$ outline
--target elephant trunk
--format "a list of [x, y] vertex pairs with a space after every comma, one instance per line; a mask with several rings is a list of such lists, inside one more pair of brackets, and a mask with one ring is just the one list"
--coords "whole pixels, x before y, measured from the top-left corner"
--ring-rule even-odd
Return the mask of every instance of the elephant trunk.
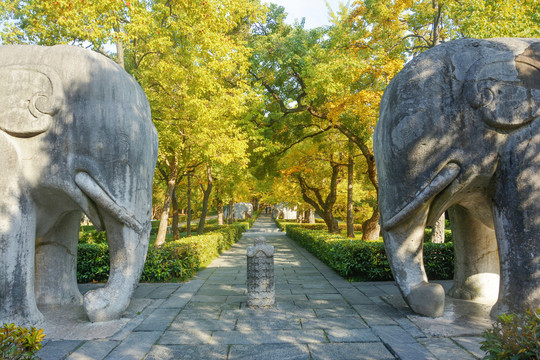
[[132, 295], [138, 283], [143, 269], [148, 247], [149, 230], [141, 233], [111, 217], [105, 217], [103, 220], [109, 241], [110, 261], [110, 274], [109, 279], [105, 287], [95, 290], [90, 291], [84, 295], [84, 306], [90, 321], [95, 322], [114, 320], [119, 318], [128, 306]]
[[384, 227], [383, 234], [386, 251], [394, 277], [405, 300], [414, 312], [424, 315], [433, 317], [437, 317], [443, 315], [445, 294], [443, 288], [440, 284], [429, 283], [425, 271], [423, 261], [423, 246], [424, 232], [429, 210], [429, 205], [427, 204], [411, 215], [409, 219], [393, 227]]

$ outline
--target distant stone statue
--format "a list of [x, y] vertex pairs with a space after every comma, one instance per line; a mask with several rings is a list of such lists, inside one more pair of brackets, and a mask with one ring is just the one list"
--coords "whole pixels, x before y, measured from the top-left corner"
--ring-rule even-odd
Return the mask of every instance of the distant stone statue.
[[247, 247], [247, 305], [251, 308], [264, 308], [273, 307], [275, 303], [274, 261], [274, 247], [266, 243], [265, 238], [261, 236], [256, 238], [253, 246]]
[[440, 285], [428, 282], [422, 259], [422, 246], [425, 225], [432, 225], [448, 208], [455, 249], [455, 276], [451, 296], [463, 299], [492, 299], [497, 302], [492, 310], [493, 315], [503, 312], [520, 312], [540, 306], [540, 39], [499, 39], [485, 40], [463, 39], [442, 44], [412, 59], [387, 87], [380, 105], [380, 119], [374, 133], [374, 149], [379, 181], [379, 201], [383, 234], [386, 250], [394, 276], [405, 299], [414, 311], [429, 316], [442, 316], [445, 293]]
[[252, 204], [248, 202], [245, 202], [241, 203], [237, 203], [234, 205], [235, 209], [235, 217], [238, 219], [245, 220], [243, 219], [250, 218], [250, 220], [253, 216], [253, 204]]
[[[152, 184], [157, 155], [157, 133], [152, 123], [147, 99], [137, 82], [114, 62], [95, 52], [71, 46], [0, 46], [0, 194], [0, 322], [14, 322], [18, 324], [36, 324], [44, 319], [36, 305], [43, 304], [50, 305], [83, 304], [90, 321], [105, 321], [119, 318], [128, 305], [143, 268], [148, 245], [152, 204]], [[107, 230], [110, 253], [110, 276], [106, 287], [80, 295], [76, 281], [77, 244], [82, 212], [87, 215], [97, 229]]]
[[279, 219], [290, 220], [296, 220], [297, 216], [297, 213], [296, 206], [292, 207], [290, 207], [288, 203], [284, 203], [282, 202], [278, 204], [277, 203], [274, 207], [275, 211], [275, 217]]
[[[235, 202], [233, 211], [234, 219], [240, 220], [244, 220], [248, 218], [252, 219], [253, 215], [253, 204], [252, 204], [248, 202], [243, 202], [241, 203], [236, 203]], [[228, 208], [225, 208], [224, 212], [224, 216], [227, 217], [229, 216], [228, 212]]]

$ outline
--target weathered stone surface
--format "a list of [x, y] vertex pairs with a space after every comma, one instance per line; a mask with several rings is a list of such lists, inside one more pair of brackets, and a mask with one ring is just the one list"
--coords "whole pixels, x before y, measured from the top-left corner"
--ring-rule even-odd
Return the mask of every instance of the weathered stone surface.
[[274, 247], [266, 244], [264, 237], [257, 237], [254, 242], [254, 246], [247, 247], [247, 305], [251, 308], [263, 308], [275, 306], [274, 259]]
[[379, 122], [374, 134], [374, 149], [379, 181], [379, 199], [384, 240], [392, 271], [403, 295], [412, 309], [424, 315], [437, 316], [442, 314], [445, 295], [438, 284], [428, 284], [422, 261], [422, 244], [425, 226], [433, 224], [445, 210], [449, 209], [456, 255], [455, 283], [449, 294], [464, 299], [494, 300], [499, 297], [492, 313], [514, 311], [540, 307], [540, 241], [540, 159], [540, 41], [536, 39], [500, 39], [484, 40], [462, 39], [440, 45], [414, 58], [389, 84], [381, 101]]
[[288, 203], [279, 203], [274, 206], [274, 216], [278, 218], [281, 218], [287, 220], [296, 220], [297, 218], [297, 213], [296, 206], [292, 208], [291, 207], [290, 208]]
[[[253, 214], [253, 204], [247, 202], [244, 202], [240, 203], [235, 203], [234, 206], [234, 219], [243, 220], [247, 218], [252, 218]], [[227, 207], [225, 208], [224, 209], [224, 215], [225, 217], [229, 217], [229, 208]]]
[[231, 347], [228, 359], [232, 360], [239, 359], [262, 360], [309, 360], [311, 359], [308, 348], [305, 344], [264, 344], [262, 345], [233, 345]]
[[[91, 321], [99, 321], [117, 319], [127, 307], [143, 267], [148, 244], [152, 198], [152, 182], [157, 154], [157, 134], [152, 123], [147, 99], [136, 81], [112, 61], [92, 51], [69, 46], [42, 47], [38, 46], [1, 46], [0, 51], [0, 143], [1, 160], [0, 187], [2, 195], [0, 215], [0, 257], [2, 264], [0, 271], [0, 321], [34, 325], [43, 319], [36, 303], [61, 306], [83, 304]], [[76, 258], [79, 226], [83, 211], [97, 228], [107, 230], [111, 252], [111, 279], [106, 287], [90, 291], [82, 298], [76, 283]]]

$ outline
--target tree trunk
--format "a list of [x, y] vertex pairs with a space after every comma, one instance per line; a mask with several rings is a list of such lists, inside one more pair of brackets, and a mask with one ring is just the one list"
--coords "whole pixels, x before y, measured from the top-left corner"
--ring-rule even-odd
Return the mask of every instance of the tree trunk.
[[355, 238], [354, 229], [354, 213], [353, 192], [354, 170], [354, 166], [352, 148], [352, 142], [353, 141], [349, 140], [349, 154], [347, 170], [347, 179], [348, 183], [347, 194], [347, 237], [351, 238]]
[[362, 236], [362, 240], [379, 240], [380, 232], [379, 217], [378, 204], [374, 209], [373, 213], [370, 219], [366, 220], [362, 225], [362, 229], [363, 233]]
[[171, 164], [167, 164], [169, 165], [169, 178], [167, 184], [167, 190], [161, 215], [160, 219], [160, 223], [158, 231], [154, 245], [159, 248], [165, 241], [167, 232], [168, 222], [170, 207], [173, 195], [174, 189], [176, 185], [176, 181], [178, 170], [178, 164], [176, 156]]
[[297, 223], [303, 223], [304, 221], [304, 213], [303, 209], [297, 211], [297, 215], [296, 219]]
[[308, 211], [308, 221], [310, 224], [314, 224], [316, 223], [315, 218], [315, 212], [314, 210], [310, 208]]
[[[124, 57], [124, 49], [122, 41], [117, 36], [116, 40], [117, 58], [116, 60], [117, 64], [121, 66], [123, 70], [124, 68], [125, 70]], [[114, 28], [115, 33], [117, 34], [119, 33], [119, 29], [118, 28]]]
[[[308, 204], [315, 208], [315, 212], [325, 221], [329, 233], [339, 233], [339, 227], [333, 215], [333, 207], [337, 199], [337, 186], [339, 182], [339, 173], [341, 164], [330, 162], [332, 169], [332, 173], [329, 192], [325, 200], [323, 200], [320, 190], [321, 189], [310, 187], [302, 176], [298, 175], [297, 178], [298, 179], [304, 201]], [[310, 193], [314, 195], [314, 198], [310, 197]]]
[[176, 185], [173, 190], [172, 199], [173, 212], [172, 231], [174, 239], [177, 240], [180, 238], [179, 233], [179, 210], [177, 197], [176, 192]]
[[218, 225], [223, 225], [224, 223], [223, 203], [223, 202], [221, 199], [217, 198], [217, 215]]
[[191, 220], [192, 216], [191, 201], [191, 174], [188, 170], [187, 177], [187, 215], [186, 232], [187, 232], [186, 236], [189, 237], [191, 236]]
[[322, 213], [318, 213], [324, 221], [328, 229], [328, 232], [331, 233], [335, 234], [339, 233], [339, 229], [338, 222], [334, 217], [332, 212], [330, 211], [331, 212]]
[[440, 44], [440, 22], [442, 14], [442, 9], [443, 5], [439, 4], [439, 0], [432, 0], [432, 8], [437, 11], [436, 12], [433, 19], [431, 42], [431, 47], [434, 47]]
[[207, 178], [208, 184], [206, 190], [201, 185], [203, 192], [203, 203], [202, 212], [199, 221], [197, 232], [201, 236], [204, 232], [204, 228], [207, 214], [208, 210], [208, 204], [210, 196], [213, 186], [213, 180], [212, 175], [211, 168], [209, 164], [207, 164]]
[[232, 206], [232, 202], [231, 200], [227, 206], [228, 211], [227, 214], [227, 222], [228, 224], [232, 224], [232, 219], [233, 213]]
[[[378, 184], [376, 167], [374, 155], [361, 137], [342, 124], [336, 124], [336, 128], [351, 140], [355, 144], [357, 145], [366, 161], [368, 177], [374, 188], [378, 193]], [[363, 233], [362, 238], [364, 240], [378, 240], [380, 232], [379, 220], [378, 205], [377, 205], [371, 218], [366, 221], [362, 224]]]
[[432, 228], [432, 233], [431, 242], [434, 243], [444, 243], [445, 241], [445, 214], [443, 213], [439, 219], [436, 222]]

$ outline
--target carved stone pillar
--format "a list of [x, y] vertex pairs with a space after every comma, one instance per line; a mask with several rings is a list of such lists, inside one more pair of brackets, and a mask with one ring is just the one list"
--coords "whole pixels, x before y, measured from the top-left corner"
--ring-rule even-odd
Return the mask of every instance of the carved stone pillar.
[[270, 245], [266, 244], [264, 237], [257, 237], [254, 242], [254, 246], [247, 247], [247, 304], [249, 308], [264, 308], [273, 307], [275, 303], [274, 262], [274, 247]]

